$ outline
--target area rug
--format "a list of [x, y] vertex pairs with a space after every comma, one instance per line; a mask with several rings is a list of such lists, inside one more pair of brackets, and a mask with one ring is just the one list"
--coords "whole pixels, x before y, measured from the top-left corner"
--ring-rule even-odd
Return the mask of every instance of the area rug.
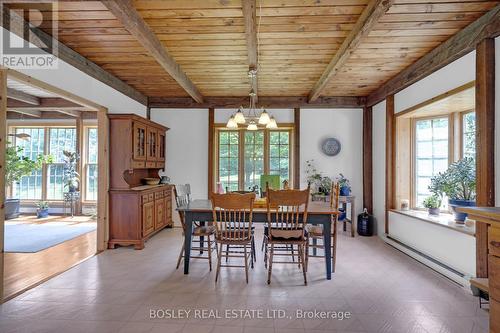
[[78, 223], [56, 222], [51, 222], [38, 224], [32, 223], [5, 222], [5, 237], [4, 252], [29, 253], [37, 252], [72, 239], [89, 232], [96, 230], [96, 223]]

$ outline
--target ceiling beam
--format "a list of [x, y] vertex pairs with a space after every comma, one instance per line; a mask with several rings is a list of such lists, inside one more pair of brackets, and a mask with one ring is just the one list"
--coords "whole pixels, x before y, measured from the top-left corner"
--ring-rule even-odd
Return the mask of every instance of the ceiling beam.
[[40, 103], [40, 98], [36, 96], [31, 95], [22, 91], [17, 90], [12, 88], [7, 88], [7, 94], [8, 98], [10, 98], [23, 102], [33, 105], [39, 105]]
[[40, 111], [57, 109], [64, 110], [89, 110], [89, 108], [80, 105], [66, 100], [61, 98], [40, 98], [40, 103], [37, 105], [32, 105], [27, 103], [12, 99], [8, 99], [7, 107], [11, 109], [26, 110], [42, 110]]
[[[365, 97], [346, 96], [328, 97], [319, 97], [316, 101], [309, 103], [307, 97], [302, 96], [296, 97], [276, 97], [262, 96], [259, 101], [260, 105], [267, 108], [301, 108], [305, 109], [310, 108], [360, 108], [364, 107], [366, 101]], [[237, 108], [248, 103], [248, 97], [205, 97], [204, 103], [195, 103], [192, 99], [188, 98], [149, 97], [149, 107], [154, 108]]]
[[30, 116], [32, 117], [41, 118], [42, 114], [42, 112], [37, 110], [29, 110], [15, 109], [11, 109], [9, 108], [6, 110], [17, 113], [24, 115]]
[[147, 97], [134, 88], [115, 76], [105, 70], [96, 64], [60, 42], [52, 38], [52, 36], [40, 29], [31, 25], [16, 13], [3, 7], [2, 12], [3, 17], [2, 22], [2, 27], [10, 31], [25, 40], [25, 31], [29, 32], [28, 40], [38, 47], [45, 48], [51, 45], [53, 50], [57, 50], [55, 56], [64, 61], [88, 75], [144, 105], [147, 105]]
[[258, 65], [257, 32], [256, 9], [256, 0], [242, 0], [242, 8], [245, 25], [245, 33], [247, 48], [249, 71], [257, 71], [256, 75], [254, 80], [251, 79], [251, 87], [255, 93], [254, 99], [257, 103], [258, 97]]
[[124, 26], [149, 53], [188, 94], [196, 101], [200, 103], [203, 102], [203, 97], [197, 88], [184, 72], [181, 67], [168, 52], [166, 48], [136, 10], [131, 0], [108, 0], [102, 2]]
[[385, 13], [393, 3], [395, 0], [371, 0], [366, 7], [360, 16], [355, 25], [340, 47], [311, 91], [309, 95], [309, 101], [311, 102], [316, 100], [320, 95], [330, 80], [342, 67], [347, 61], [351, 55], [357, 48], [361, 42], [361, 40], [369, 34], [378, 21]]
[[72, 117], [78, 118], [80, 116], [80, 112], [79, 111], [63, 109], [57, 109], [56, 111], [63, 114], [68, 115]]
[[388, 96], [396, 93], [447, 65], [474, 50], [477, 44], [486, 38], [494, 38], [500, 35], [500, 5], [498, 5], [456, 34], [408, 67], [391, 79], [368, 96], [367, 101], [367, 105], [372, 106], [382, 101]]

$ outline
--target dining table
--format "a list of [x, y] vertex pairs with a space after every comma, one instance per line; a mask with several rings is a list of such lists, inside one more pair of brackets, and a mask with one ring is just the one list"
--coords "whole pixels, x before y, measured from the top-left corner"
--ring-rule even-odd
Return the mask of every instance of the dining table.
[[[329, 203], [323, 202], [309, 202], [307, 211], [308, 215], [307, 220], [307, 224], [319, 225], [323, 225], [323, 237], [325, 249], [331, 249], [332, 217], [339, 215], [339, 211], [331, 207]], [[191, 201], [187, 204], [178, 207], [177, 210], [183, 212], [186, 226], [186, 230], [193, 230], [194, 222], [204, 224], [209, 222], [213, 222], [213, 214], [211, 200], [196, 199]], [[191, 240], [192, 232], [184, 232], [185, 239], [184, 246], [184, 274], [189, 274], [189, 270], [191, 250]], [[252, 223], [267, 223], [267, 208], [254, 207], [252, 214]], [[325, 251], [326, 280], [331, 280], [332, 272], [332, 251]]]

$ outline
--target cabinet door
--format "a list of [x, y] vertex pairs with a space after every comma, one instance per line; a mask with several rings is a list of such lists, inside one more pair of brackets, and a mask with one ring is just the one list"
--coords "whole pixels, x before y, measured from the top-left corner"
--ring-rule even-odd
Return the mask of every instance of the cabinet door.
[[157, 148], [158, 142], [158, 133], [156, 129], [148, 126], [147, 131], [147, 139], [148, 137], [147, 146], [147, 160], [150, 161], [156, 161], [157, 159], [157, 152], [158, 146]]
[[157, 146], [158, 161], [165, 161], [165, 140], [166, 138], [165, 133], [158, 130], [158, 148]]
[[148, 235], [152, 232], [153, 232], [155, 227], [154, 223], [155, 205], [154, 201], [152, 202], [148, 202], [142, 205], [142, 227], [143, 237], [147, 236]]
[[172, 226], [172, 198], [170, 193], [166, 193], [165, 198], [165, 225], [168, 226]]
[[147, 139], [146, 134], [147, 136], [146, 126], [143, 124], [138, 122], [134, 122], [133, 127], [133, 160], [146, 160]]
[[162, 198], [158, 200], [155, 200], [155, 230], [162, 229], [165, 225], [165, 202], [163, 198]]

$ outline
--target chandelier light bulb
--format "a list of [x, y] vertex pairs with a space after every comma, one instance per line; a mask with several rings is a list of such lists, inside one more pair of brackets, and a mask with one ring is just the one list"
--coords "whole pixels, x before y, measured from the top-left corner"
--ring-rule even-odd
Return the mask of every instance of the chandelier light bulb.
[[245, 122], [245, 118], [243, 113], [241, 109], [240, 107], [234, 116], [234, 119], [237, 124], [244, 124]]
[[251, 122], [250, 120], [249, 126], [248, 124], [247, 130], [254, 131], [258, 129], [257, 125], [253, 120]]
[[270, 121], [271, 120], [269, 116], [269, 115], [265, 109], [263, 109], [261, 114], [260, 115], [258, 122], [259, 124], [263, 125], [267, 125]]
[[235, 118], [234, 116], [231, 116], [228, 121], [226, 125], [227, 128], [232, 128], [230, 129], [238, 128], [238, 124], [236, 123]]
[[271, 116], [269, 123], [266, 126], [266, 128], [271, 129], [276, 129], [278, 128], [277, 123], [274, 117], [275, 116]]

